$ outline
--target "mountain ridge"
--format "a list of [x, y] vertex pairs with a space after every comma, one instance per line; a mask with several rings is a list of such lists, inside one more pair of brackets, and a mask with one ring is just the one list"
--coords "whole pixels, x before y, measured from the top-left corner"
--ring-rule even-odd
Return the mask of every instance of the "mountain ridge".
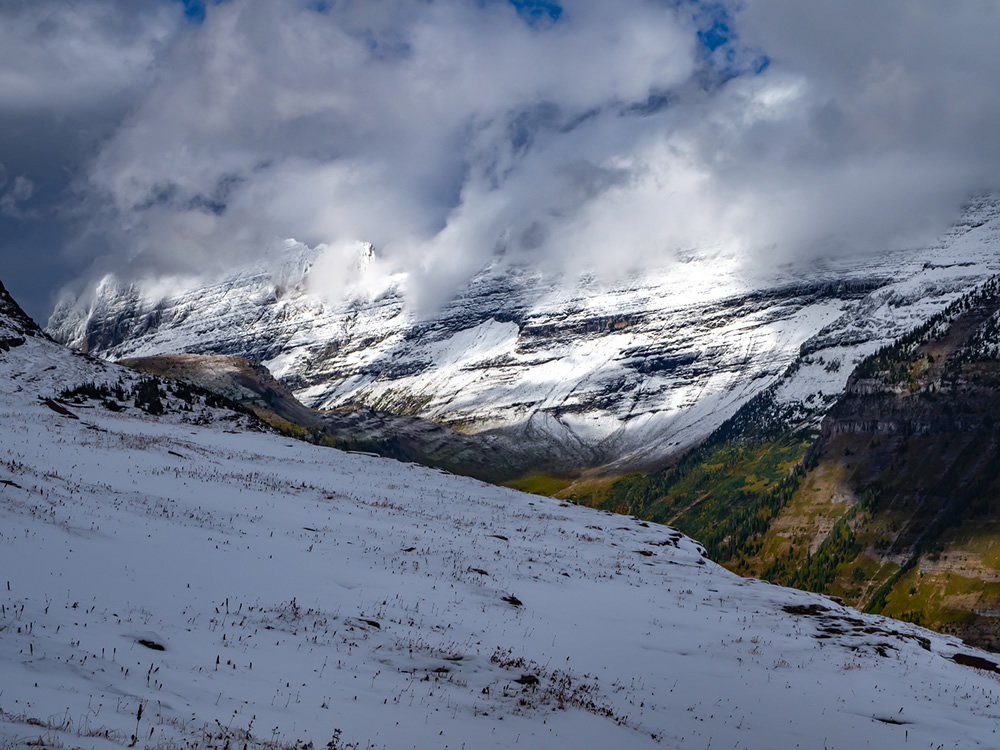
[[13, 347], [23, 345], [26, 336], [45, 337], [46, 335], [42, 330], [24, 311], [0, 281], [0, 348], [7, 352]]
[[870, 259], [848, 258], [800, 268], [752, 269], [730, 256], [697, 253], [669, 268], [608, 283], [585, 277], [559, 280], [525, 269], [495, 264], [485, 269], [435, 315], [419, 320], [407, 306], [404, 278], [362, 274], [367, 292], [333, 304], [312, 289], [313, 265], [324, 251], [288, 243], [286, 263], [275, 271], [260, 265], [185, 294], [163, 296], [105, 279], [91, 304], [61, 303], [47, 327], [58, 340], [111, 359], [181, 352], [235, 354], [263, 364], [308, 407], [327, 409], [352, 404], [429, 419], [468, 433], [490, 432], [558, 454], [559, 463], [581, 469], [601, 467], [611, 473], [657, 467], [704, 439], [749, 399], [774, 384], [777, 401], [819, 418], [840, 392], [854, 363], [929, 317], [1000, 268], [996, 248], [1000, 234], [1000, 200], [992, 196], [969, 204], [961, 220], [933, 246]]

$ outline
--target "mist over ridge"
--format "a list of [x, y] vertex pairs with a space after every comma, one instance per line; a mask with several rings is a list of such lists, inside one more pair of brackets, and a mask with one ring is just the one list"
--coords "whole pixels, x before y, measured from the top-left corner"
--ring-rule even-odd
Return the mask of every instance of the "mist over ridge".
[[[64, 284], [77, 294], [111, 270], [123, 279], [203, 280], [257, 259], [280, 260], [287, 238], [348, 253], [360, 241], [375, 245], [385, 273], [406, 273], [408, 294], [417, 309], [438, 308], [489, 262], [513, 263], [567, 274], [593, 273], [610, 278], [649, 268], [666, 268], [694, 250], [738, 257], [749, 267], [798, 259], [876, 252], [923, 244], [956, 218], [965, 200], [995, 187], [1000, 145], [995, 129], [1000, 103], [991, 77], [999, 62], [993, 43], [999, 12], [994, 6], [850, 2], [819, 8], [775, 0], [753, 4], [651, 0], [535, 2], [266, 2], [176, 3], [163, 0], [138, 9], [123, 3], [12, 3], [0, 10], [5, 81], [0, 100], [0, 184], [3, 273], [35, 315], [46, 315]], [[327, 293], [337, 296], [351, 270], [328, 263]], [[50, 272], [37, 274], [38, 258], [46, 259]]]

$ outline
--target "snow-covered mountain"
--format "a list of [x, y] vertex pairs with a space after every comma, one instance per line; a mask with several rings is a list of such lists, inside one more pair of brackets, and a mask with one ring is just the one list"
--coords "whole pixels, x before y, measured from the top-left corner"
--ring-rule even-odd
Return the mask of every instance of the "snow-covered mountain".
[[[248, 418], [199, 401], [181, 386], [159, 386], [163, 412], [93, 396], [102, 388], [142, 386], [144, 376], [63, 349], [42, 336], [27, 336], [0, 355], [0, 747], [26, 747], [468, 748], [821, 747], [994, 747], [1000, 694], [995, 657], [916, 626], [858, 613], [827, 598], [739, 578], [705, 559], [701, 546], [670, 528], [518, 493], [409, 464], [333, 451], [252, 429]], [[0, 310], [2, 326], [20, 327], [19, 320]]]
[[14, 347], [23, 345], [29, 337], [35, 338], [44, 337], [44, 334], [35, 322], [30, 319], [11, 296], [4, 286], [0, 282], [0, 350], [7, 351]]
[[467, 432], [504, 431], [527, 445], [560, 445], [577, 465], [651, 465], [703, 438], [763, 388], [776, 383], [779, 402], [812, 415], [837, 397], [855, 362], [925, 319], [1000, 268], [1000, 197], [971, 202], [961, 220], [935, 246], [870, 257], [856, 257], [805, 266], [755, 267], [726, 254], [697, 253], [664, 269], [606, 283], [592, 278], [556, 279], [499, 261], [476, 276], [468, 287], [436, 314], [419, 320], [407, 307], [402, 276], [375, 275], [371, 246], [365, 246], [356, 265], [359, 291], [342, 303], [330, 303], [315, 291], [314, 267], [328, 262], [323, 251], [289, 243], [284, 263], [278, 269], [256, 266], [183, 293], [164, 294], [157, 285], [123, 284], [107, 276], [87, 300], [65, 300], [55, 311], [46, 330], [60, 342], [112, 359], [175, 352], [237, 354], [263, 363], [307, 405], [324, 409], [351, 402], [428, 418]]

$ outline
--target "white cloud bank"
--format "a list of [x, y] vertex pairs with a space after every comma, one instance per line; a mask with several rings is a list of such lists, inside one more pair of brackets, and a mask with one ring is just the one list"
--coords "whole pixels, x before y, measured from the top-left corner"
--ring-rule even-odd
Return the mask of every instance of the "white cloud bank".
[[[114, 23], [51, 31], [64, 42], [62, 70], [74, 60], [73, 40], [105, 70], [118, 60], [135, 74], [106, 85], [129, 94], [130, 105], [83, 170], [76, 195], [86, 214], [75, 249], [126, 275], [213, 273], [282, 248], [285, 237], [342, 248], [372, 241], [386, 268], [409, 272], [415, 297], [429, 305], [444, 299], [502, 249], [505, 258], [562, 269], [612, 271], [664, 264], [695, 247], [741, 254], [753, 263], [834, 252], [866, 252], [923, 240], [952, 219], [967, 196], [994, 186], [1000, 165], [1000, 91], [996, 87], [1000, 6], [991, 2], [804, 3], [780, 0], [733, 4], [654, 0], [563, 0], [561, 15], [531, 23], [505, 0], [341, 0], [323, 3], [230, 0], [208, 7], [204, 22], [169, 25], [170, 5]], [[39, 68], [51, 97], [62, 96], [52, 62]], [[698, 39], [714, 22], [717, 39], [707, 47]]]

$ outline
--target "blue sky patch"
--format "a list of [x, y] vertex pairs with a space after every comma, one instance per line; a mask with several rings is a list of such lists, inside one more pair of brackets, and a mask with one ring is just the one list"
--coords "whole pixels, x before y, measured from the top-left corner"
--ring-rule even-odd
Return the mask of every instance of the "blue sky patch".
[[731, 32], [727, 23], [721, 19], [716, 19], [710, 28], [699, 30], [697, 34], [700, 42], [704, 48], [710, 51], [714, 51], [729, 42], [731, 36]]
[[706, 52], [711, 53], [735, 40], [737, 35], [732, 28], [732, 22], [728, 7], [723, 3], [712, 0], [692, 0], [690, 4], [695, 21], [698, 29], [697, 33], [698, 39], [702, 47]]
[[516, 8], [520, 16], [530, 24], [547, 23], [559, 21], [564, 9], [557, 3], [550, 0], [508, 0]]
[[224, 0], [172, 0], [182, 6], [184, 15], [191, 23], [200, 24], [204, 22], [206, 15], [207, 9], [209, 5], [218, 5], [226, 1]]
[[713, 72], [713, 79], [717, 85], [743, 75], [759, 75], [770, 66], [770, 59], [762, 51], [749, 48], [741, 40], [728, 4], [717, 0], [681, 0], [677, 8], [689, 7], [697, 29], [697, 34], [702, 58]]
[[194, 22], [199, 23], [203, 22], [205, 18], [206, 6], [205, 0], [177, 0], [183, 6], [183, 10], [185, 17]]

